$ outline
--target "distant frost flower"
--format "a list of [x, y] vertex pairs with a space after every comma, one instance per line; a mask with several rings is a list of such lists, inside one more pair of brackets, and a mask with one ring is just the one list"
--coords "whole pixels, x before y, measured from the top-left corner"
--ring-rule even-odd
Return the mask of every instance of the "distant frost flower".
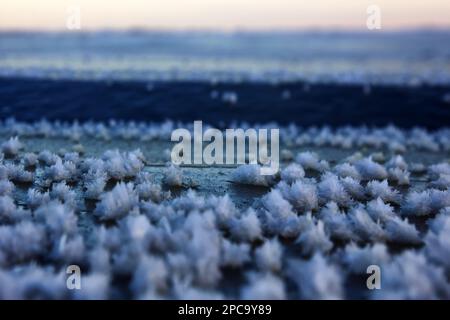
[[64, 182], [60, 182], [62, 183], [55, 183], [52, 187], [52, 189], [50, 193], [51, 198], [59, 200], [63, 203], [69, 206], [74, 207], [76, 203], [76, 193]]
[[166, 264], [163, 259], [157, 257], [144, 255], [140, 260], [134, 272], [130, 287], [136, 297], [142, 294], [151, 289], [155, 290], [159, 290], [167, 288], [168, 270]]
[[174, 298], [178, 299], [193, 300], [224, 300], [224, 295], [216, 290], [212, 290], [207, 288], [201, 288], [192, 286], [192, 282], [191, 279], [187, 279], [184, 277], [173, 277], [173, 284]]
[[226, 91], [222, 93], [222, 101], [227, 104], [232, 105], [236, 105], [236, 102], [237, 104], [239, 98], [237, 93], [232, 91]]
[[320, 172], [321, 172], [325, 171], [329, 169], [329, 165], [327, 161], [323, 160], [319, 160], [319, 158], [317, 154], [313, 152], [307, 151], [298, 154], [295, 159], [295, 161], [301, 165], [304, 169], [310, 170], [314, 170]]
[[405, 146], [401, 143], [397, 141], [391, 141], [387, 143], [387, 146], [389, 150], [395, 153], [405, 153], [407, 150]]
[[284, 237], [296, 237], [302, 228], [300, 219], [292, 210], [291, 204], [283, 198], [279, 190], [274, 189], [262, 199], [263, 205], [266, 210], [265, 213], [265, 218], [264, 222], [265, 226], [270, 233], [278, 234]]
[[402, 169], [396, 168], [392, 168], [388, 170], [389, 178], [391, 181], [395, 181], [398, 185], [409, 185], [410, 183], [410, 173], [407, 171]]
[[441, 190], [431, 189], [430, 192], [430, 205], [434, 212], [437, 212], [446, 207], [450, 207], [450, 191], [449, 189], [445, 190]]
[[24, 167], [32, 167], [37, 165], [38, 161], [38, 156], [34, 153], [25, 153], [22, 158], [21, 161], [23, 163]]
[[439, 178], [435, 180], [434, 180], [430, 183], [431, 187], [443, 190], [448, 189], [450, 189], [450, 174], [439, 174]]
[[34, 176], [33, 172], [27, 171], [25, 169], [23, 165], [19, 164], [20, 165], [15, 165], [11, 163], [7, 163], [5, 167], [6, 167], [7, 175], [8, 178], [13, 181], [24, 182], [31, 182], [34, 180]]
[[[40, 225], [29, 221], [24, 221], [12, 226], [5, 225], [0, 227], [0, 267], [2, 264], [21, 263], [28, 262], [28, 260], [32, 259], [47, 251], [47, 246], [46, 248], [47, 241], [44, 228]], [[2, 254], [5, 260], [2, 263]]]
[[238, 167], [233, 171], [232, 176], [232, 180], [236, 183], [256, 186], [269, 187], [272, 183], [272, 177], [270, 176], [262, 175], [260, 171], [261, 167], [256, 164], [245, 164], [247, 165], [242, 165]]
[[339, 177], [344, 178], [350, 177], [356, 180], [360, 180], [361, 176], [356, 168], [351, 164], [347, 163], [343, 163], [336, 166], [335, 166], [333, 170]]
[[364, 180], [382, 180], [387, 178], [388, 174], [385, 168], [381, 165], [375, 162], [370, 158], [365, 158], [361, 160], [360, 160], [355, 163], [355, 166], [361, 176]]
[[301, 251], [304, 255], [309, 255], [317, 252], [321, 252], [325, 253], [329, 251], [333, 248], [333, 244], [330, 240], [324, 229], [324, 225], [322, 221], [318, 221], [317, 224], [311, 224], [309, 228], [302, 232], [296, 241], [296, 243], [300, 245]]
[[432, 221], [430, 229], [426, 235], [424, 240], [426, 245], [425, 250], [426, 255], [433, 261], [444, 267], [448, 271], [450, 271], [450, 215], [441, 213]]
[[340, 211], [338, 206], [335, 202], [331, 202], [324, 206], [321, 210], [319, 214], [321, 221], [323, 221], [325, 230], [333, 239], [348, 240], [357, 240], [357, 237], [354, 233], [348, 217], [345, 213]]
[[233, 238], [238, 239], [236, 240], [251, 242], [262, 238], [262, 232], [260, 220], [257, 216], [255, 211], [250, 207], [240, 218], [235, 218], [231, 220], [230, 227], [230, 232]]
[[59, 239], [56, 244], [52, 253], [52, 257], [67, 263], [73, 263], [77, 262], [79, 263], [83, 262], [84, 257], [85, 253], [85, 248], [84, 241], [82, 236], [78, 234], [72, 236], [68, 236], [64, 233]]
[[404, 159], [401, 155], [395, 155], [397, 156], [393, 156], [386, 164], [386, 167], [389, 169], [395, 169], [395, 168], [405, 171], [408, 169], [408, 165]]
[[232, 219], [239, 215], [239, 212], [230, 198], [228, 194], [220, 197], [212, 196], [208, 198], [207, 203], [213, 211], [219, 226], [224, 227], [228, 226], [231, 222]]
[[288, 263], [288, 276], [297, 286], [299, 293], [299, 298], [304, 299], [315, 299], [326, 300], [343, 299], [344, 297], [343, 279], [340, 270], [334, 265], [328, 262], [322, 255], [318, 253], [309, 260], [305, 260], [291, 259]]
[[435, 152], [439, 151], [439, 144], [435, 141], [431, 135], [427, 133], [424, 129], [416, 128], [415, 128], [411, 130], [408, 141], [408, 144], [419, 149]]
[[[9, 171], [8, 167], [2, 164], [1, 164], [0, 165], [0, 179], [3, 180], [8, 180], [10, 178], [9, 175]], [[1, 162], [1, 160], [0, 159], [0, 164]]]
[[364, 200], [366, 199], [365, 190], [363, 186], [359, 183], [359, 181], [351, 177], [340, 178], [340, 183], [341, 183], [344, 189], [352, 199], [359, 200]]
[[110, 176], [114, 179], [121, 180], [127, 177], [135, 177], [142, 170], [144, 166], [142, 153], [138, 150], [130, 152], [121, 153], [117, 150], [109, 150], [104, 153], [102, 158], [105, 163], [105, 169]]
[[100, 201], [97, 205], [95, 212], [102, 219], [108, 220], [109, 219], [118, 219], [123, 217], [127, 215], [134, 207], [138, 205], [138, 196], [135, 191], [132, 183], [124, 184], [126, 183], [119, 183], [109, 192], [103, 193], [100, 197]]
[[272, 189], [272, 191], [267, 194], [263, 199], [263, 204], [266, 209], [275, 216], [281, 218], [285, 218], [293, 214], [291, 205], [288, 201], [284, 199], [280, 191], [276, 189]]
[[18, 137], [11, 137], [8, 141], [4, 142], [1, 146], [1, 149], [4, 154], [8, 156], [16, 156], [23, 147], [22, 143], [19, 141]]
[[82, 290], [73, 290], [74, 299], [81, 300], [103, 300], [108, 299], [110, 291], [110, 275], [98, 272], [96, 273], [91, 273], [83, 275], [82, 286]]
[[407, 194], [407, 195], [402, 206], [402, 213], [409, 215], [418, 215], [416, 216], [426, 215], [430, 214], [432, 211], [430, 197], [430, 192], [428, 190], [420, 192], [414, 191]]
[[352, 208], [349, 214], [349, 218], [353, 228], [354, 232], [360, 237], [365, 240], [370, 241], [383, 241], [387, 238], [385, 232], [379, 222], [379, 221], [375, 222], [363, 208], [360, 206]]
[[435, 164], [430, 166], [428, 169], [430, 175], [435, 177], [439, 177], [439, 175], [443, 174], [450, 175], [450, 164], [448, 163], [438, 163], [440, 164]]
[[216, 228], [206, 219], [205, 215], [196, 214], [192, 214], [187, 217], [184, 227], [190, 232], [190, 240], [185, 244], [184, 251], [192, 259], [195, 271], [195, 280], [200, 284], [204, 286], [215, 286], [222, 276], [220, 269], [221, 238]]
[[385, 244], [377, 243], [372, 245], [368, 245], [364, 247], [358, 247], [355, 243], [351, 243], [347, 245], [341, 254], [342, 254], [342, 260], [346, 267], [348, 267], [351, 272], [357, 274], [366, 274], [367, 267], [371, 265], [380, 265], [388, 262], [392, 259]]
[[404, 220], [399, 217], [394, 217], [388, 219], [385, 223], [385, 229], [387, 236], [389, 240], [395, 243], [414, 244], [421, 244], [422, 242], [419, 233], [414, 224], [409, 223], [408, 219], [406, 217]]
[[3, 195], [1, 196], [0, 197], [0, 222], [1, 224], [2, 220], [7, 219], [7, 220], [11, 219], [17, 209], [13, 199], [8, 195]]
[[222, 242], [222, 249], [221, 260], [222, 258], [221, 265], [223, 266], [227, 266], [235, 268], [238, 268], [242, 266], [250, 260], [250, 245], [245, 243], [239, 244], [233, 243], [225, 239]]
[[252, 273], [248, 275], [249, 280], [249, 284], [245, 286], [241, 289], [241, 293], [240, 298], [244, 300], [282, 300], [286, 299], [286, 293], [284, 284], [282, 280], [278, 277], [272, 274], [268, 273]]
[[15, 187], [13, 183], [7, 180], [0, 180], [0, 196], [9, 195], [14, 191]]
[[70, 208], [58, 201], [53, 200], [48, 203], [42, 205], [35, 210], [34, 214], [37, 221], [44, 223], [46, 228], [52, 233], [54, 237], [59, 237], [64, 234], [71, 235], [77, 232], [77, 217], [74, 213], [73, 209]]
[[317, 187], [312, 183], [304, 181], [298, 180], [290, 186], [283, 182], [280, 182], [277, 186], [275, 190], [279, 190], [281, 193], [283, 198], [287, 199], [298, 211], [303, 212], [314, 210], [318, 208], [318, 200], [319, 202]]
[[169, 165], [164, 171], [164, 178], [163, 180], [166, 185], [172, 187], [181, 187], [183, 184], [183, 175], [182, 170], [178, 167], [173, 165]]
[[149, 232], [153, 229], [147, 217], [143, 215], [129, 215], [122, 220], [121, 219], [122, 226], [126, 231], [126, 233], [131, 239], [139, 241], [143, 240], [147, 234]]
[[37, 208], [42, 205], [48, 203], [50, 200], [50, 196], [49, 192], [47, 192], [43, 193], [35, 189], [29, 189], [27, 193], [27, 203], [29, 207], [33, 209]]
[[372, 180], [374, 181], [370, 181], [367, 185], [367, 191], [370, 196], [374, 198], [380, 198], [384, 201], [386, 202], [399, 203], [401, 202], [401, 196], [398, 191], [391, 188], [388, 184], [387, 180], [380, 181]]
[[388, 220], [396, 217], [395, 213], [394, 212], [394, 208], [390, 205], [386, 203], [379, 197], [378, 198], [367, 203], [366, 209], [369, 214], [374, 221], [379, 221], [377, 220], [384, 222], [388, 221]]
[[184, 253], [180, 253], [176, 252], [178, 253], [168, 253], [167, 256], [167, 262], [170, 272], [172, 275], [172, 279], [176, 280], [176, 278], [180, 277], [184, 278], [192, 272], [191, 267], [191, 265], [188, 257]]
[[71, 152], [69, 153], [65, 153], [64, 156], [64, 161], [69, 161], [75, 164], [77, 164], [79, 162], [80, 158], [79, 153], [75, 152]]
[[263, 271], [278, 271], [282, 268], [282, 263], [281, 258], [282, 260], [283, 251], [281, 246], [277, 239], [272, 239], [274, 240], [269, 240], [255, 250], [255, 255], [256, 263], [259, 269]]
[[409, 250], [397, 256], [392, 261], [381, 265], [383, 271], [382, 290], [374, 290], [372, 293], [372, 298], [377, 299], [450, 299], [450, 287], [447, 281], [442, 268], [436, 266], [428, 262], [422, 253]]
[[[93, 174], [95, 175], [99, 175], [105, 173], [106, 175], [105, 167], [105, 163], [102, 159], [94, 158], [86, 158], [80, 163], [79, 164], [80, 169], [87, 177], [89, 181], [89, 177]], [[88, 173], [87, 175], [85, 174]]]
[[450, 214], [450, 207], [446, 207], [441, 210], [440, 210], [438, 214], [434, 219], [429, 222], [430, 230], [436, 233], [439, 233], [444, 230], [449, 229], [450, 229], [450, 218], [449, 220]]
[[153, 176], [150, 172], [145, 171], [141, 171], [135, 178], [135, 183], [137, 184], [141, 184], [147, 182], [152, 182], [154, 181]]
[[146, 200], [150, 200], [154, 202], [158, 203], [169, 198], [170, 198], [170, 191], [166, 192], [163, 191], [161, 186], [159, 184], [155, 184], [150, 182], [144, 182], [142, 183], [137, 185], [136, 188], [138, 194], [140, 199]]
[[341, 183], [337, 176], [331, 173], [326, 173], [322, 178], [321, 182], [319, 183], [317, 188], [318, 190], [319, 202], [323, 204], [332, 201], [342, 206], [348, 206], [351, 201], [350, 197]]
[[0, 282], [2, 285], [0, 288], [0, 299], [22, 300], [29, 299], [68, 299], [67, 295], [68, 291], [66, 285], [66, 276], [65, 272], [55, 272], [54, 268], [49, 267], [45, 268], [34, 265], [28, 265], [23, 267], [13, 269], [9, 271], [0, 270]]
[[402, 212], [407, 215], [412, 215], [419, 216], [428, 215], [432, 213], [437, 212], [443, 208], [450, 206], [450, 190], [444, 190], [428, 189], [421, 192], [411, 191], [406, 197], [402, 206]]
[[50, 166], [55, 164], [57, 160], [57, 159], [61, 159], [55, 154], [54, 154], [47, 150], [44, 150], [40, 152], [38, 156], [38, 160], [44, 163], [45, 165]]
[[172, 207], [176, 210], [180, 210], [184, 212], [189, 212], [191, 211], [205, 209], [206, 205], [206, 199], [203, 197], [197, 194], [194, 190], [190, 189], [189, 189], [187, 193], [184, 195], [180, 197], [174, 199], [171, 203]]
[[281, 171], [281, 179], [287, 183], [290, 184], [304, 177], [305, 176], [305, 172], [301, 166], [297, 164], [293, 163], [291, 164]]
[[105, 172], [101, 171], [92, 171], [90, 170], [86, 175], [86, 179], [84, 185], [85, 189], [85, 198], [90, 199], [99, 199], [101, 195], [104, 191], [107, 181], [107, 175]]
[[44, 177], [49, 180], [59, 182], [59, 181], [68, 180], [72, 178], [76, 173], [76, 169], [75, 165], [71, 162], [64, 162], [64, 164], [60, 158], [58, 158], [55, 163], [49, 167], [45, 169], [44, 173]]

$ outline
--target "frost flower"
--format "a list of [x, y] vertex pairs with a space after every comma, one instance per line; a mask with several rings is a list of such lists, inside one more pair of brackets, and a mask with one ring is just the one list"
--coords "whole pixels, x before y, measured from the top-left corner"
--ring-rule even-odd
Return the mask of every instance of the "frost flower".
[[18, 137], [11, 137], [8, 141], [4, 142], [1, 146], [1, 149], [4, 154], [8, 156], [16, 156], [23, 147], [22, 143], [19, 141]]
[[256, 186], [269, 187], [272, 183], [272, 177], [270, 176], [263, 175], [260, 173], [261, 169], [259, 165], [255, 164], [245, 164], [247, 165], [242, 165], [235, 169], [232, 175], [232, 180], [236, 183]]
[[123, 217], [127, 215], [134, 207], [138, 205], [138, 197], [135, 191], [132, 183], [124, 184], [126, 183], [118, 183], [113, 189], [112, 191], [102, 194], [95, 210], [95, 213], [103, 219], [107, 220], [112, 219], [118, 219]]
[[344, 298], [343, 280], [339, 269], [335, 266], [327, 262], [327, 260], [320, 254], [316, 254], [308, 261], [292, 259], [288, 264], [288, 275], [297, 285], [299, 292], [299, 298], [304, 299], [316, 299], [331, 300]]

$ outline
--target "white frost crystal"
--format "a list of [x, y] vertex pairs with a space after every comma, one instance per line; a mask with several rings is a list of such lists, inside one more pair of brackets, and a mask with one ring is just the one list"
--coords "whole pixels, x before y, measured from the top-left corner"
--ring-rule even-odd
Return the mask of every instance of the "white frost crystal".
[[[0, 131], [7, 140], [0, 147], [0, 299], [115, 299], [339, 299], [349, 297], [377, 299], [450, 299], [450, 190], [450, 164], [443, 156], [449, 149], [450, 131], [445, 128], [430, 132], [423, 129], [373, 128], [364, 127], [322, 128], [279, 127], [283, 152], [280, 175], [262, 176], [258, 165], [243, 165], [232, 171], [221, 167], [213, 188], [199, 177], [196, 191], [176, 187], [188, 186], [192, 168], [167, 167], [160, 169], [152, 163], [165, 160], [164, 151], [157, 149], [153, 143], [168, 140], [177, 123], [128, 123], [123, 121], [75, 123], [41, 121], [36, 123], [22, 123], [9, 119], [0, 123]], [[367, 277], [367, 267], [374, 264], [381, 266], [383, 290], [353, 291], [356, 280]], [[67, 290], [65, 267], [71, 264], [80, 265], [82, 272], [82, 290]], [[50, 150], [42, 150], [36, 140], [48, 142], [54, 136], [67, 144], [43, 144]], [[424, 153], [423, 164], [409, 163], [417, 151]], [[84, 143], [84, 152], [71, 152], [73, 141]], [[122, 149], [105, 150], [103, 141]], [[129, 151], [138, 144], [143, 150]], [[318, 157], [325, 154], [330, 163]], [[352, 155], [342, 160], [344, 153]]]

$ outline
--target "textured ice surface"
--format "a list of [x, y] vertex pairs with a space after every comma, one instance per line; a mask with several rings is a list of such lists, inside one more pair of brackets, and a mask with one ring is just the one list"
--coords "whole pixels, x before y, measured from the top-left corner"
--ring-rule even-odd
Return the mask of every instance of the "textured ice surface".
[[[166, 166], [171, 143], [168, 138], [174, 124], [91, 123], [71, 124], [41, 122], [27, 125], [8, 120], [0, 125], [2, 148], [0, 168], [0, 298], [67, 298], [71, 299], [144, 298], [200, 299], [211, 298], [277, 299], [404, 298], [450, 298], [449, 267], [450, 255], [449, 224], [450, 192], [448, 188], [450, 130], [431, 132], [417, 129], [406, 131], [391, 127], [380, 129], [356, 128], [281, 128], [281, 148], [293, 154], [281, 163], [282, 172], [269, 183], [263, 183], [251, 167], [221, 166]], [[366, 268], [372, 264], [380, 265], [382, 272], [382, 290], [369, 291], [366, 287]], [[66, 287], [66, 266], [78, 264], [82, 271], [82, 290], [69, 291]], [[403, 183], [406, 175], [410, 183]]]

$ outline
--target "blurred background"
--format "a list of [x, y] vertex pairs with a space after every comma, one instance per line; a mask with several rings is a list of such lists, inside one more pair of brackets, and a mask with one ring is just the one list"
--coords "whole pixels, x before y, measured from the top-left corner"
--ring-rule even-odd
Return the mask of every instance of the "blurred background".
[[[169, 118], [187, 121], [200, 116], [213, 123], [236, 120], [254, 122], [294, 122], [305, 125], [383, 124], [392, 123], [402, 126], [438, 127], [446, 124], [442, 118], [447, 115], [450, 98], [447, 88], [450, 81], [450, 4], [447, 0], [413, 1], [365, 1], [351, 0], [340, 3], [322, 0], [315, 1], [223, 0], [177, 0], [157, 1], [131, 0], [124, 3], [114, 3], [104, 0], [59, 1], [55, 0], [34, 1], [18, 0], [2, 4], [0, 11], [0, 116], [31, 120], [40, 117], [63, 119], [103, 120], [111, 118], [158, 120]], [[343, 116], [332, 115], [337, 106], [344, 112]], [[273, 110], [280, 108], [290, 114], [288, 118]], [[366, 106], [362, 113], [356, 106]]]
[[266, 0], [168, 0], [164, 1], [154, 0], [131, 0], [119, 3], [105, 0], [43, 0], [38, 2], [29, 0], [18, 0], [2, 3], [0, 14], [0, 29], [41, 30], [62, 30], [66, 27], [65, 10], [70, 6], [77, 6], [82, 9], [82, 29], [125, 29], [134, 28], [180, 30], [204, 29], [219, 30], [256, 29], [260, 30], [311, 29], [364, 29], [366, 25], [366, 8], [371, 5], [378, 5], [383, 13], [383, 27], [388, 30], [404, 28], [437, 27], [441, 28], [450, 26], [448, 14], [450, 10], [450, 3], [445, 0], [430, 0], [425, 2], [416, 0], [378, 0], [374, 1], [358, 0], [348, 0], [344, 2], [336, 2], [325, 0], [310, 1], [300, 0], [280, 0], [276, 1]]

